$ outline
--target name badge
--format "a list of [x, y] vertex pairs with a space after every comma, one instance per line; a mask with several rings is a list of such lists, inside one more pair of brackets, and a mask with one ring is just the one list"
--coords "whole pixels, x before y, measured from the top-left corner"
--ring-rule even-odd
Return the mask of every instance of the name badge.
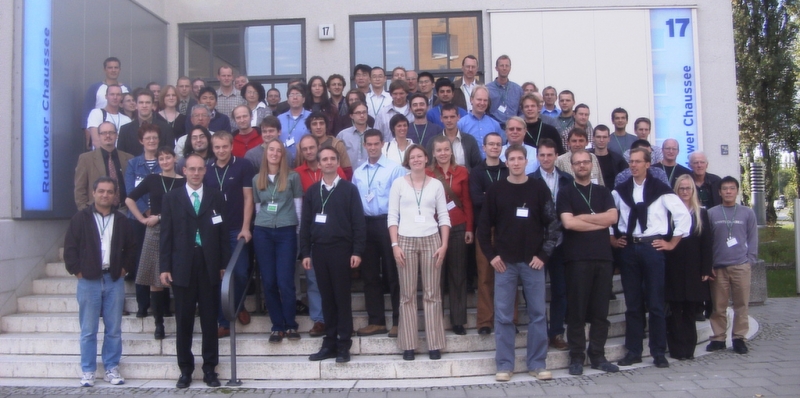
[[518, 207], [516, 211], [516, 216], [519, 218], [528, 218], [529, 214], [529, 209], [524, 207]]
[[276, 203], [271, 203], [267, 204], [267, 211], [272, 213], [277, 212], [278, 206], [278, 204]]
[[596, 178], [592, 178], [591, 181], [594, 184], [599, 184], [598, 179]]
[[733, 238], [729, 238], [726, 242], [728, 247], [732, 247], [738, 244], [738, 242], [736, 238], [732, 237]]
[[221, 215], [217, 215], [212, 217], [212, 222], [214, 225], [219, 224], [222, 222], [222, 218]]
[[504, 113], [505, 113], [507, 108], [506, 107], [505, 105], [500, 105], [497, 109], [499, 112]]
[[136, 177], [134, 186], [136, 187], [142, 182], [144, 178], [142, 177]]
[[446, 206], [448, 211], [449, 211], [456, 207], [456, 205], [454, 201], [451, 201], [446, 204]]
[[293, 146], [295, 142], [294, 138], [290, 136], [285, 142], [285, 146], [288, 147]]
[[315, 223], [321, 224], [325, 224], [327, 219], [327, 214], [317, 213], [315, 217]]
[[425, 221], [425, 216], [419, 215], [417, 216], [415, 216], [415, 222], [418, 223], [424, 223]]
[[372, 193], [370, 193], [364, 196], [365, 200], [369, 203], [370, 202], [374, 199], [374, 194]]
[[255, 203], [255, 212], [257, 215], [260, 211], [261, 207], [261, 203]]

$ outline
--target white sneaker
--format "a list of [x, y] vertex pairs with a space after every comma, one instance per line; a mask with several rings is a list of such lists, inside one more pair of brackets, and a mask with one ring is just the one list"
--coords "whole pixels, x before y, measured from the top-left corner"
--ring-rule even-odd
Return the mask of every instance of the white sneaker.
[[501, 371], [496, 373], [496, 381], [499, 382], [507, 382], [511, 380], [512, 376], [512, 372], [505, 371]]
[[539, 368], [529, 371], [529, 374], [539, 380], [548, 380], [552, 379], [552, 373], [543, 368]]
[[120, 374], [118, 367], [115, 367], [111, 369], [106, 371], [104, 378], [105, 381], [113, 385], [119, 385], [124, 384], [124, 378]]
[[94, 385], [95, 378], [95, 374], [92, 372], [84, 372], [81, 379], [80, 384], [83, 387], [93, 387]]

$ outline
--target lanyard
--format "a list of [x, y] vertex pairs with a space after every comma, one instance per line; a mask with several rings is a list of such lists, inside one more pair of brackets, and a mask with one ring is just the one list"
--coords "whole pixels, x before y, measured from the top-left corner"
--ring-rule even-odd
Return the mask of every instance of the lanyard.
[[365, 168], [365, 170], [367, 174], [368, 186], [368, 191], [371, 192], [371, 185], [378, 173], [378, 169], [379, 165], [376, 163], [375, 167], [376, 169], [374, 173], [370, 179], [369, 174], [369, 168], [370, 170], [369, 163]]
[[589, 196], [587, 200], [587, 198], [577, 187], [577, 186], [574, 180], [573, 184], [586, 203], [590, 210], [591, 214], [595, 214], [595, 213], [591, 207], [590, 200], [591, 202], [592, 188], [592, 184], [589, 185]]
[[[301, 113], [295, 121], [294, 125], [291, 127], [288, 133], [288, 136], [291, 137], [293, 131], [300, 122], [304, 117], [305, 116]], [[291, 113], [289, 113], [288, 118], [288, 124], [292, 121], [293, 117], [292, 118]]]
[[414, 128], [416, 133], [419, 138], [419, 143], [420, 145], [424, 145], [424, 139], [426, 132], [428, 123], [425, 123], [422, 135], [420, 136], [418, 129], [416, 124], [414, 124]]
[[[539, 124], [538, 133], [535, 142], [534, 147], [535, 145], [538, 149], [538, 144], [541, 133], [543, 121], [539, 120]], [[526, 134], [532, 139], [533, 139], [532, 135], [526, 130]]]
[[322, 205], [321, 214], [325, 214], [324, 211], [325, 206], [328, 200], [331, 196], [333, 191], [335, 190], [336, 186], [334, 185], [328, 193], [328, 197], [323, 199], [323, 194], [322, 186], [325, 184], [321, 183], [320, 184], [320, 196], [322, 203]]
[[95, 213], [95, 220], [97, 224], [100, 234], [100, 238], [102, 242], [103, 237], [104, 239], [105, 232], [110, 222], [112, 214], [114, 213], [111, 213], [107, 216], [100, 215], [100, 221], [98, 221], [97, 216], [100, 213]]
[[625, 154], [625, 150], [622, 145], [619, 141], [619, 140], [616, 134], [615, 133], [611, 135], [615, 136], [614, 137], [616, 142], [617, 142], [618, 146], [620, 149], [621, 153]]
[[173, 186], [174, 186], [175, 180], [173, 177], [169, 190], [167, 188], [165, 184], [164, 177], [162, 174], [161, 178], [162, 186], [164, 190], [165, 194], [166, 193], [172, 190]]
[[418, 214], [419, 215], [421, 215], [421, 200], [427, 176], [423, 177], [423, 182], [420, 190], [419, 191], [419, 195], [417, 195], [417, 191], [414, 185], [413, 178], [410, 174], [409, 177], [410, 181], [411, 180], [412, 189], [414, 190], [416, 202], [417, 202]]
[[218, 172], [218, 168], [215, 166], [214, 168], [216, 176], [217, 179], [220, 186], [219, 188], [222, 193], [223, 189], [223, 186], [227, 172], [230, 166], [230, 163], [225, 166], [225, 170], [221, 179]]
[[[272, 182], [274, 186], [273, 187], [271, 194], [270, 202], [274, 204], [275, 202], [275, 193], [278, 186], [278, 182], [274, 181]], [[275, 178], [277, 181], [278, 176], [276, 174]]]
[[[401, 151], [399, 146], [399, 142], [395, 140], [395, 142], [397, 150], [400, 163], [402, 163], [404, 158], [404, 152], [406, 151]], [[389, 143], [389, 146], [391, 146], [391, 143]]]
[[[668, 181], [669, 181], [671, 185], [673, 180], [672, 180], [674, 173], [677, 168], [677, 164], [676, 166], [673, 166], [673, 168], [671, 172], [669, 174]], [[666, 174], [666, 167], [668, 166], [663, 165], [663, 162], [661, 165]]]
[[497, 175], [495, 180], [493, 180], [491, 174], [490, 174], [488, 169], [486, 170], [485, 170], [490, 180], [490, 183], [493, 183], [500, 180], [500, 170], [498, 167]]
[[321, 168], [316, 171], [312, 173], [313, 172], [309, 169], [306, 170], [309, 176], [312, 180], [312, 183], [315, 182], [319, 181], [321, 178]]
[[374, 117], [377, 117], [380, 110], [383, 106], [384, 102], [386, 98], [385, 96], [381, 95], [381, 102], [379, 107], [378, 108], [374, 108], [374, 97], [376, 96], [373, 92], [373, 96], [370, 99], [371, 105], [373, 106], [374, 110]]
[[728, 219], [725, 210], [724, 205], [722, 208], [723, 215], [725, 219], [725, 223], [728, 230], [728, 239], [730, 240], [732, 236], [732, 227], [735, 221], [736, 212], [738, 208], [736, 204], [734, 204], [734, 210], [733, 215], [730, 221]]

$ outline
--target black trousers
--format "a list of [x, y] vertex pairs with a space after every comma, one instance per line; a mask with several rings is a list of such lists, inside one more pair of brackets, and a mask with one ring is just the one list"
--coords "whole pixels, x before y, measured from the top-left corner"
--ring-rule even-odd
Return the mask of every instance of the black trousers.
[[331, 245], [313, 245], [311, 257], [322, 301], [323, 316], [325, 323], [325, 335], [323, 339], [323, 347], [333, 349], [349, 349], [352, 343], [351, 338], [353, 331], [353, 323], [351, 297], [351, 278], [350, 259], [352, 255], [352, 246], [343, 241], [341, 244]]
[[697, 334], [695, 320], [695, 314], [704, 307], [702, 302], [682, 301], [668, 301], [668, 314], [666, 318], [667, 334], [667, 344], [672, 358], [679, 359], [686, 359], [694, 357], [694, 353], [697, 343]]
[[465, 325], [467, 322], [466, 310], [467, 304], [467, 298], [466, 283], [467, 275], [466, 266], [467, 266], [465, 237], [466, 229], [466, 224], [464, 223], [451, 227], [448, 243], [448, 248], [444, 262], [444, 264], [449, 302], [450, 316], [451, 325]]
[[208, 278], [202, 248], [196, 247], [193, 252], [191, 268], [191, 279], [188, 287], [177, 286], [173, 285], [173, 290], [175, 305], [176, 331], [176, 347], [178, 364], [183, 375], [191, 375], [195, 369], [194, 356], [191, 349], [196, 305], [199, 309], [202, 334], [202, 356], [204, 361], [202, 368], [204, 373], [213, 372], [218, 364], [219, 358], [217, 327], [217, 319], [220, 305], [219, 280], [212, 284]]
[[[578, 261], [565, 263], [565, 267], [567, 287], [567, 311], [566, 320], [568, 325], [567, 334], [571, 360], [583, 363], [587, 353], [592, 364], [598, 364], [606, 361], [604, 350], [609, 328], [608, 314], [613, 272], [613, 266], [611, 262], [605, 261]], [[585, 323], [590, 323], [589, 345], [586, 349]]]
[[386, 325], [385, 316], [383, 282], [381, 274], [387, 277], [391, 296], [392, 314], [393, 325], [397, 325], [399, 317], [399, 286], [397, 266], [393, 254], [387, 223], [387, 216], [366, 216], [366, 225], [367, 241], [360, 268], [364, 284], [364, 292], [369, 325]]

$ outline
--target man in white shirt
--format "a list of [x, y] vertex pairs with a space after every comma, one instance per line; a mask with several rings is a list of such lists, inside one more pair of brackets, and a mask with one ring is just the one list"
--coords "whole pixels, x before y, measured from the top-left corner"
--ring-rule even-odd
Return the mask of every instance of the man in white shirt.
[[[570, 149], [568, 152], [558, 157], [555, 165], [561, 170], [567, 172], [574, 177], [573, 171], [571, 165], [571, 157], [572, 151], [585, 148], [588, 143], [588, 137], [586, 131], [580, 128], [574, 128], [569, 132], [567, 141]], [[591, 178], [593, 184], [604, 185], [604, 179], [596, 155], [591, 152], [592, 163]]]
[[653, 177], [649, 171], [651, 154], [644, 148], [636, 148], [631, 151], [630, 168], [632, 176], [616, 187], [612, 194], [619, 213], [619, 219], [611, 239], [612, 246], [621, 250], [621, 275], [623, 288], [625, 292], [626, 311], [625, 316], [626, 323], [625, 346], [628, 352], [618, 364], [623, 367], [642, 362], [643, 342], [645, 325], [644, 304], [647, 301], [649, 333], [649, 348], [656, 367], [663, 368], [669, 367], [669, 363], [665, 357], [666, 343], [665, 298], [664, 294], [665, 274], [664, 251], [672, 250], [691, 229], [691, 217], [681, 200], [666, 184]]
[[535, 172], [539, 167], [539, 162], [537, 156], [537, 149], [524, 143], [524, 137], [526, 133], [526, 123], [520, 116], [512, 116], [506, 123], [506, 132], [507, 144], [503, 146], [500, 158], [504, 163], [506, 160], [505, 155], [506, 149], [513, 145], [519, 145], [525, 147], [527, 154], [527, 162], [525, 170], [526, 175]]
[[105, 97], [107, 101], [106, 107], [94, 109], [90, 112], [86, 122], [87, 130], [87, 143], [92, 146], [88, 147], [92, 149], [99, 146], [99, 137], [97, 133], [98, 126], [103, 122], [111, 122], [116, 128], [118, 134], [122, 126], [131, 122], [131, 119], [123, 113], [119, 113], [119, 109], [123, 94], [122, 87], [116, 84], [112, 84], [107, 86]]
[[473, 89], [475, 88], [478, 83], [478, 79], [476, 77], [478, 70], [478, 59], [473, 55], [466, 55], [462, 61], [462, 77], [456, 78], [453, 82], [455, 88], [453, 102], [456, 105], [465, 109], [470, 113], [472, 110], [472, 105], [469, 99], [471, 98]]
[[394, 80], [390, 85], [389, 90], [392, 100], [390, 104], [384, 106], [375, 117], [375, 124], [374, 128], [383, 132], [384, 142], [390, 142], [393, 136], [390, 127], [390, 121], [393, 116], [399, 114], [405, 115], [407, 119], [411, 120], [413, 116], [411, 109], [408, 102], [408, 95], [409, 91], [407, 83], [403, 80]]
[[389, 93], [384, 90], [386, 81], [385, 71], [382, 67], [376, 66], [371, 69], [370, 75], [371, 91], [367, 95], [367, 104], [370, 116], [372, 116], [376, 119], [378, 118], [378, 114], [383, 107], [384, 106], [391, 103], [392, 97]]
[[109, 57], [104, 60], [103, 65], [105, 75], [105, 79], [90, 86], [85, 95], [83, 106], [82, 120], [86, 121], [91, 110], [99, 108], [104, 108], [107, 104], [105, 96], [108, 85], [119, 85], [123, 93], [129, 92], [127, 87], [119, 83], [118, 79], [121, 71], [121, 63], [119, 59], [115, 57]]

